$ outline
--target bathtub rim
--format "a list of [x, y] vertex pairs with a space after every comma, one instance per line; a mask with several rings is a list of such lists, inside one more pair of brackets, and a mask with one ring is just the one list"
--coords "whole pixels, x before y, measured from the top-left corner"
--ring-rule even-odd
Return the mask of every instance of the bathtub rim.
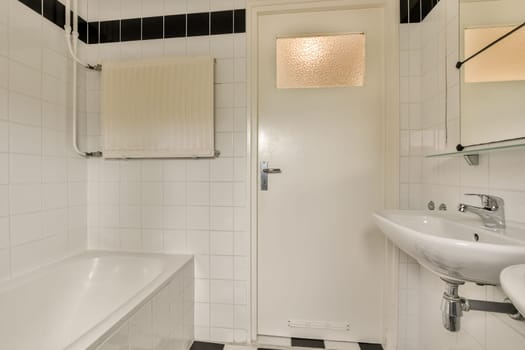
[[67, 350], [93, 350], [104, 343], [114, 332], [120, 328], [131, 315], [137, 311], [154, 297], [161, 290], [168, 285], [176, 274], [194, 261], [193, 255], [154, 253], [124, 252], [112, 251], [90, 250], [81, 255], [88, 256], [115, 256], [144, 257], [157, 258], [162, 260], [165, 264], [162, 272], [143, 288], [103, 320], [82, 335], [74, 342], [68, 345]]
[[194, 262], [194, 256], [186, 254], [150, 253], [120, 251], [96, 250], [86, 250], [86, 251], [70, 256], [9, 280], [0, 283], [0, 294], [16, 288], [37, 278], [52, 272], [56, 267], [68, 262], [74, 262], [88, 258], [105, 257], [126, 257], [160, 259], [162, 262], [162, 269], [160, 274], [142, 288], [138, 290], [131, 298], [122, 302], [117, 308], [113, 310], [90, 329], [87, 329], [72, 342], [66, 346], [63, 350], [91, 350], [95, 349], [106, 341], [108, 337], [121, 327], [127, 319], [155, 296], [160, 290], [168, 285], [176, 274], [182, 270], [189, 264]]

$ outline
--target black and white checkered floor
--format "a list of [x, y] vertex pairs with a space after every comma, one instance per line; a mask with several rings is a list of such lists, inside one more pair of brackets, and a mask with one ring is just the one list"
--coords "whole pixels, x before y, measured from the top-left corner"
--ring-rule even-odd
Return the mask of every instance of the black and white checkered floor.
[[260, 345], [233, 345], [214, 343], [195, 341], [190, 350], [279, 350], [295, 348], [311, 348], [318, 349], [341, 350], [383, 350], [383, 348], [380, 344], [362, 343], [351, 343], [333, 342], [315, 339], [291, 338], [290, 346], [286, 346]]

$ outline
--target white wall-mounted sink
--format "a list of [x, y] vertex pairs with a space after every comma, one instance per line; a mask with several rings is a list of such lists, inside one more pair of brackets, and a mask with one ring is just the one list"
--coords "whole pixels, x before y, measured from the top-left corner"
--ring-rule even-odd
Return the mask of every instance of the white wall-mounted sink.
[[391, 241], [415, 259], [422, 265], [440, 276], [450, 280], [471, 282], [483, 284], [498, 285], [501, 271], [508, 266], [519, 264], [525, 264], [525, 229], [509, 226], [505, 231], [497, 232], [482, 228], [480, 219], [466, 214], [438, 213], [423, 211], [385, 210], [374, 214], [375, 221], [380, 228]]
[[525, 265], [520, 265], [510, 266], [506, 268], [501, 272], [500, 279], [502, 289], [518, 310], [522, 315], [525, 315]]

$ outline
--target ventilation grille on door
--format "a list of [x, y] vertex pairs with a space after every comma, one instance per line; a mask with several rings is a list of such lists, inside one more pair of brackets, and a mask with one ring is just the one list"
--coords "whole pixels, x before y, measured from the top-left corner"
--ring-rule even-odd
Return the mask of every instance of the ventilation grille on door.
[[288, 320], [288, 328], [299, 328], [322, 329], [326, 329], [338, 331], [350, 331], [350, 324], [347, 322], [339, 322], [319, 321], [315, 321], [293, 320]]

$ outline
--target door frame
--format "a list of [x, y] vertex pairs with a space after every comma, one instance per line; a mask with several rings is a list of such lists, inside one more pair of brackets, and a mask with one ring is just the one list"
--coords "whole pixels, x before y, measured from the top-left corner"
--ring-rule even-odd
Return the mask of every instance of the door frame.
[[[247, 46], [247, 127], [249, 187], [248, 189], [250, 212], [251, 250], [251, 274], [249, 303], [251, 311], [249, 340], [254, 343], [257, 339], [258, 275], [258, 178], [259, 174], [258, 153], [258, 19], [262, 16], [282, 13], [330, 10], [344, 10], [366, 8], [383, 8], [385, 12], [384, 34], [385, 74], [384, 95], [385, 99], [384, 110], [384, 208], [399, 208], [399, 202], [399, 61], [399, 1], [395, 0], [248, 0], [246, 12]], [[385, 239], [385, 271], [386, 281], [383, 293], [383, 345], [386, 350], [397, 350], [398, 278], [399, 250]]]

